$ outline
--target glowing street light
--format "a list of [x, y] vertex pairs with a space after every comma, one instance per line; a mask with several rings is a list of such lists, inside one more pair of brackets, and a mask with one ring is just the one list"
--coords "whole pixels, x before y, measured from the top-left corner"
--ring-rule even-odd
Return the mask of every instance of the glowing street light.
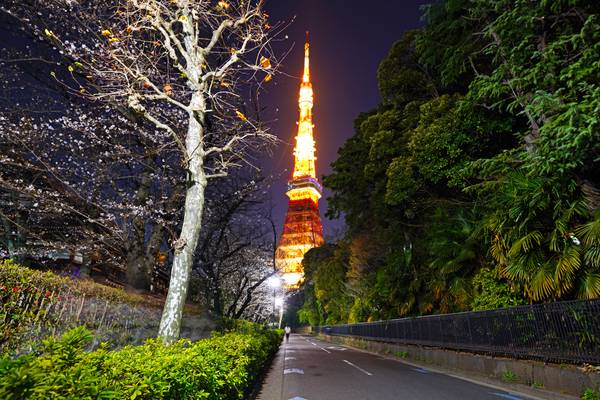
[[278, 329], [281, 329], [282, 320], [283, 316], [284, 297], [277, 297], [276, 299], [275, 297], [274, 304], [275, 308], [279, 308], [279, 316]]
[[281, 279], [279, 276], [275, 276], [275, 275], [268, 278], [267, 282], [270, 287], [274, 289], [280, 288], [282, 284]]
[[[267, 279], [267, 285], [272, 289], [273, 293], [272, 319], [274, 320], [276, 317], [276, 311], [279, 307], [281, 315], [283, 308], [283, 297], [275, 297], [280, 290], [283, 284], [282, 279], [279, 275], [273, 275]], [[281, 316], [280, 319], [281, 321]]]
[[284, 298], [282, 297], [277, 297], [274, 302], [276, 308], [283, 308], [284, 302]]

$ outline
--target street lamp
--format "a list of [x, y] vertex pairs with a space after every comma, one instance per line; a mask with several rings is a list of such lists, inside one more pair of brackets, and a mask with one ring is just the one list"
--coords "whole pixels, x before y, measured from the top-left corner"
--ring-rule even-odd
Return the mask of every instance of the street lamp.
[[277, 289], [277, 288], [281, 287], [282, 283], [281, 284], [281, 279], [279, 276], [275, 275], [274, 275], [270, 277], [267, 282], [269, 286], [273, 288], [273, 290]]
[[282, 308], [284, 303], [284, 301], [283, 297], [278, 297], [274, 299], [274, 304], [276, 308]]
[[274, 304], [276, 308], [279, 308], [279, 318], [278, 329], [282, 328], [281, 327], [283, 314], [284, 302], [284, 297], [278, 297], [274, 300]]
[[282, 284], [282, 282], [281, 277], [277, 275], [272, 275], [274, 276], [269, 277], [267, 281], [267, 284], [272, 288], [273, 292], [273, 305], [272, 310], [271, 319], [272, 321], [275, 317], [275, 312], [277, 305], [276, 293], [277, 289], [281, 288]]

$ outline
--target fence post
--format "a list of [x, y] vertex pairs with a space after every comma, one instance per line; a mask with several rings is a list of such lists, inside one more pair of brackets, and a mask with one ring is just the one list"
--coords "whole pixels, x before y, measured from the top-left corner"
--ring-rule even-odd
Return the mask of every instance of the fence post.
[[102, 316], [99, 323], [99, 329], [102, 325], [107, 311], [109, 301], [107, 299], [105, 302], [105, 306], [103, 311]]
[[84, 292], [82, 299], [81, 298], [81, 303], [77, 312], [75, 321], [79, 322], [80, 316], [84, 305], [85, 299], [85, 294]]

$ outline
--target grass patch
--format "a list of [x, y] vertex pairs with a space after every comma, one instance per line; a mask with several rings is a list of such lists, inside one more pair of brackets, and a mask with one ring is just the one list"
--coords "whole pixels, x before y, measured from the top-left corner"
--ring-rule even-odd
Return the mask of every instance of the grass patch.
[[399, 351], [395, 353], [395, 356], [399, 358], [406, 359], [409, 357], [409, 353], [406, 351]]
[[585, 391], [581, 398], [583, 400], [600, 400], [600, 391], [598, 391], [594, 389], [589, 388], [585, 390]]
[[518, 378], [518, 376], [512, 371], [508, 370], [503, 373], [502, 378], [503, 381], [508, 383], [512, 383], [517, 382]]

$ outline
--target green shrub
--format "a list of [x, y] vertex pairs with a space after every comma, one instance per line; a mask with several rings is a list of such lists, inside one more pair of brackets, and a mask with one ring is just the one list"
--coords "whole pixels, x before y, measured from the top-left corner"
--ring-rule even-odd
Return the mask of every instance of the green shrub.
[[229, 318], [222, 318], [221, 322], [222, 330], [225, 332], [231, 332], [248, 333], [260, 331], [265, 330], [265, 326], [258, 324], [245, 320]]
[[508, 370], [504, 372], [502, 376], [502, 380], [508, 383], [512, 383], [517, 382], [518, 378], [518, 376], [512, 371]]
[[46, 339], [37, 353], [24, 356], [14, 360], [6, 359], [0, 360], [0, 398], [5, 399], [168, 399], [243, 399], [257, 376], [278, 347], [282, 337], [280, 332], [264, 330], [247, 333], [232, 333], [217, 334], [210, 338], [194, 342], [181, 340], [168, 347], [156, 339], [147, 341], [144, 345], [126, 347], [117, 351], [109, 351], [103, 347], [93, 352], [83, 351], [92, 334], [84, 328], [76, 328], [63, 335], [61, 339]]
[[49, 298], [60, 295], [61, 292], [68, 292], [72, 295], [77, 296], [87, 296], [119, 303], [127, 303], [133, 305], [138, 305], [142, 304], [146, 306], [162, 307], [162, 303], [155, 299], [135, 294], [128, 293], [123, 290], [100, 284], [88, 279], [75, 280], [70, 278], [59, 276], [49, 271], [45, 272], [31, 269], [15, 263], [10, 260], [0, 260], [0, 295], [5, 296], [9, 295], [14, 296], [24, 292], [33, 293], [40, 293]]
[[500, 277], [498, 271], [488, 268], [482, 268], [477, 274], [473, 276], [472, 283], [475, 292], [471, 307], [472, 311], [477, 311], [511, 307], [527, 304], [526, 299], [521, 296], [510, 287], [509, 283]]
[[600, 400], [600, 391], [596, 391], [598, 390], [587, 388], [581, 398], [583, 400]]

